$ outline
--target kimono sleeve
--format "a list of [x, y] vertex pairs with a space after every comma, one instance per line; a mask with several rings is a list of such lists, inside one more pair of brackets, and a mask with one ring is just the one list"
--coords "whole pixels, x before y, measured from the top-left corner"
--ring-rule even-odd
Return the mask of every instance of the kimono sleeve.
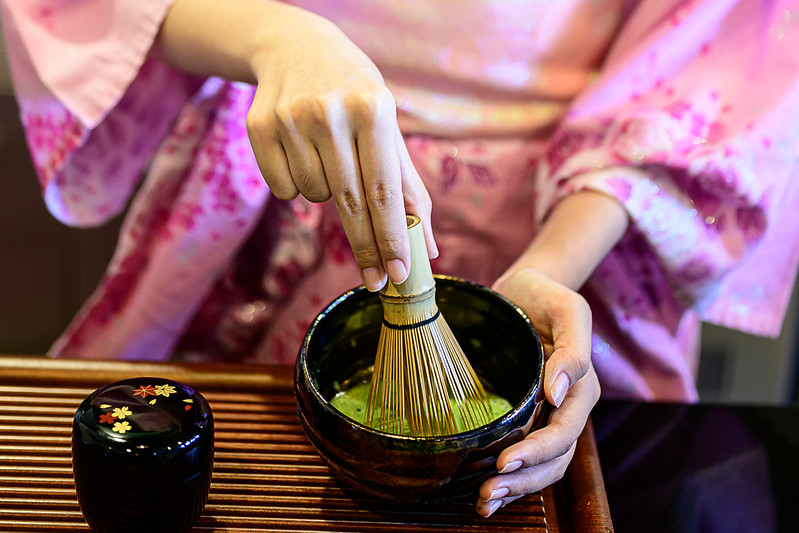
[[556, 133], [541, 169], [544, 186], [540, 208], [545, 211], [566, 195], [583, 188], [602, 192], [617, 198], [627, 210], [636, 239], [646, 244], [641, 254], [656, 258], [660, 276], [678, 302], [699, 310], [704, 319], [757, 334], [777, 335], [790, 295], [799, 254], [799, 217], [794, 206], [799, 199], [796, 162], [799, 132], [799, 10], [789, 1], [729, 0], [663, 1], [642, 1], [621, 30], [597, 79], [576, 101]]
[[200, 81], [178, 71], [160, 60], [152, 44], [172, 0], [125, 1], [99, 0], [48, 1], [44, 0], [0, 0], [3, 28], [15, 92], [30, 151], [48, 209], [57, 218], [66, 224], [85, 226], [101, 224], [124, 209], [144, 170], [181, 107], [199, 87]]

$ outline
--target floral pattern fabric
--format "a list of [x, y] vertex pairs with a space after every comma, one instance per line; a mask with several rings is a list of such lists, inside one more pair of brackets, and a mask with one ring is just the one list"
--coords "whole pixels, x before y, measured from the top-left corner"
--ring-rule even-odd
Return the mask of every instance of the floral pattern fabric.
[[[543, 1], [464, 0], [454, 12], [451, 3], [434, 0], [322, 2], [299, 0], [292, 2], [329, 17], [376, 61], [397, 99], [400, 122], [412, 157], [434, 200], [434, 227], [441, 252], [434, 269], [490, 285], [527, 245], [553, 205], [566, 195], [585, 188], [614, 196], [625, 206], [633, 224], [582, 290], [594, 310], [594, 360], [606, 396], [695, 400], [694, 378], [700, 318], [765, 336], [778, 334], [795, 275], [799, 250], [795, 157], [799, 139], [799, 2], [788, 0], [595, 0]], [[47, 207], [65, 224], [101, 224], [129, 206], [117, 249], [100, 286], [50, 352], [53, 356], [91, 358], [235, 360], [291, 364], [308, 324], [326, 303], [361, 282], [333, 205], [273, 199], [260, 175], [246, 136], [245, 117], [255, 90], [250, 86], [183, 74], [163, 62], [152, 44], [169, 1], [113, 2], [106, 0], [2, 0], [3, 25], [22, 118]]]

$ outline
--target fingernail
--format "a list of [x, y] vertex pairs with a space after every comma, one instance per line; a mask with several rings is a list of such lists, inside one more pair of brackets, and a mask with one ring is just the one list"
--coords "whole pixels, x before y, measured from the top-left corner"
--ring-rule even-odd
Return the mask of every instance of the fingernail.
[[559, 407], [564, 399], [569, 387], [569, 378], [565, 373], [561, 372], [556, 378], [550, 390], [550, 394], [556, 407]]
[[405, 281], [408, 275], [407, 270], [401, 260], [397, 259], [393, 259], [386, 263], [386, 267], [388, 275], [392, 282], [397, 284], [401, 283]]
[[495, 500], [493, 501], [487, 505], [487, 515], [485, 515], [486, 518], [490, 517], [501, 505], [503, 503], [499, 500]]
[[379, 269], [375, 267], [368, 267], [362, 270], [362, 277], [364, 284], [369, 291], [375, 292], [381, 289], [385, 283], [385, 275], [381, 273]]
[[487, 501], [497, 500], [506, 496], [509, 494], [509, 488], [505, 487], [501, 487], [503, 488], [494, 489], [491, 493]]
[[522, 466], [523, 462], [519, 460], [516, 460], [506, 464], [499, 472], [500, 474], [509, 473], [514, 471], [518, 469]]

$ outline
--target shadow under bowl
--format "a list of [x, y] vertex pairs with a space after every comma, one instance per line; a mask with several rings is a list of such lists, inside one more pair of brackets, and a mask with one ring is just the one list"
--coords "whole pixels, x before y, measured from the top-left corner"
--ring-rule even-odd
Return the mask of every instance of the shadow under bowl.
[[361, 287], [347, 292], [328, 305], [309, 327], [295, 367], [294, 384], [300, 421], [309, 439], [336, 476], [350, 486], [377, 497], [401, 501], [426, 502], [444, 501], [477, 494], [481, 482], [496, 473], [495, 461], [502, 450], [525, 437], [533, 428], [542, 407], [543, 347], [533, 325], [521, 309], [505, 298], [482, 285], [451, 277], [436, 276], [436, 300], [442, 314], [484, 385], [509, 401], [514, 407], [510, 412], [488, 424], [466, 432], [440, 437], [409, 437], [380, 432], [350, 419], [330, 404], [330, 400], [353, 379], [369, 380], [376, 353], [383, 313], [379, 296]]

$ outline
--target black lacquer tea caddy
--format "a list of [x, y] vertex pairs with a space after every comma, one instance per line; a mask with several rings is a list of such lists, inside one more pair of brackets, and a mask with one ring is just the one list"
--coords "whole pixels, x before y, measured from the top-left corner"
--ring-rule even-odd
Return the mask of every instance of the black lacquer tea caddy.
[[141, 377], [111, 383], [95, 391], [82, 402], [75, 415], [72, 440], [73, 470], [77, 494], [81, 509], [89, 525], [97, 532], [123, 533], [137, 531], [182, 532], [189, 531], [200, 515], [206, 503], [210, 487], [213, 461], [213, 416], [208, 403], [197, 391], [179, 382], [157, 377]]

